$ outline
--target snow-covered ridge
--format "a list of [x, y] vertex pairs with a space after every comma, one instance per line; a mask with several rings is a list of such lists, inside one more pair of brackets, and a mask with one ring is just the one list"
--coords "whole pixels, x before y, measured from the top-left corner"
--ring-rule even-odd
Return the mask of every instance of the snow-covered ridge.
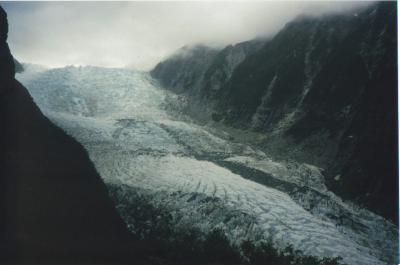
[[[306, 254], [330, 257], [341, 256], [345, 264], [391, 264], [396, 262], [397, 244], [397, 229], [389, 222], [370, 212], [345, 203], [326, 189], [321, 171], [311, 165], [273, 162], [266, 154], [242, 144], [235, 144], [211, 134], [206, 128], [179, 119], [174, 115], [165, 111], [164, 107], [167, 97], [171, 103], [169, 93], [155, 86], [148, 74], [127, 69], [110, 69], [88, 66], [53, 69], [27, 70], [16, 76], [28, 89], [41, 110], [54, 122], [83, 144], [103, 179], [107, 183], [127, 185], [147, 194], [152, 205], [169, 209], [178, 216], [186, 216], [185, 220], [177, 218], [174, 225], [188, 224], [198, 228], [206, 234], [216, 227], [222, 228], [233, 243], [245, 240], [259, 241], [271, 238], [275, 246], [282, 249], [289, 244]], [[208, 215], [206, 210], [211, 206], [221, 209]], [[216, 200], [205, 200], [205, 196]]]

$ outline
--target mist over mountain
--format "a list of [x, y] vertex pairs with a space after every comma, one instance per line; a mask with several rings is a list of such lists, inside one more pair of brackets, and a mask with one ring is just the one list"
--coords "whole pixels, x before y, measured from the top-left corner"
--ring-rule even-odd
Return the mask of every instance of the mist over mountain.
[[349, 2], [311, 2], [299, 1], [290, 3], [270, 2], [234, 2], [120, 2], [7, 2], [1, 3], [9, 14], [10, 32], [9, 43], [15, 57], [21, 61], [53, 67], [61, 67], [67, 65], [91, 65], [107, 67], [130, 67], [142, 70], [148, 70], [154, 67], [159, 61], [173, 53], [177, 49], [188, 44], [203, 43], [217, 48], [257, 37], [271, 36], [281, 29], [285, 23], [301, 14], [320, 15], [330, 13], [350, 11], [357, 7], [371, 4], [363, 1]]
[[[7, 264], [61, 264], [250, 265], [382, 265], [398, 263], [399, 233], [398, 229], [397, 38], [395, 2], [357, 3], [315, 2], [189, 3], [5, 3], [10, 25], [9, 49], [7, 15], [0, 9], [0, 138], [1, 211], [6, 215], [0, 222], [0, 262]], [[142, 70], [156, 63], [151, 71], [114, 67], [129, 64]]]
[[320, 17], [301, 17], [289, 23], [272, 39], [263, 41], [258, 39], [227, 47], [217, 52], [212, 48], [201, 47], [202, 53], [198, 53], [199, 47], [193, 47], [193, 53], [188, 53], [186, 46], [182, 51], [189, 55], [180, 57], [175, 55], [160, 63], [151, 72], [152, 76], [160, 81], [161, 85], [174, 91], [178, 90], [189, 97], [187, 111], [196, 117], [205, 120], [212, 118], [216, 121], [245, 130], [256, 131], [266, 135], [267, 140], [257, 143], [284, 160], [290, 158], [324, 167], [327, 184], [338, 194], [363, 204], [393, 220], [397, 220], [397, 136], [396, 96], [397, 78], [396, 48], [397, 44], [396, 23], [396, 3], [389, 2], [377, 4], [354, 13], [337, 14]]

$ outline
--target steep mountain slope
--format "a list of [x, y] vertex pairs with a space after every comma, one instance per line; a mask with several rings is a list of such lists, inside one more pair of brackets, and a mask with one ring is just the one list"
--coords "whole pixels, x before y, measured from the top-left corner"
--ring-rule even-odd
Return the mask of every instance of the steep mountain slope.
[[159, 81], [162, 86], [176, 93], [186, 96], [187, 101], [182, 107], [182, 112], [188, 113], [200, 120], [206, 120], [212, 113], [208, 107], [214, 103], [214, 99], [216, 94], [219, 90], [230, 78], [236, 66], [242, 62], [248, 55], [253, 53], [259, 49], [264, 45], [265, 40], [259, 39], [249, 41], [227, 46], [221, 50], [219, 50], [202, 45], [186, 46], [175, 52], [172, 56], [161, 62], [150, 72], [151, 76]]
[[234, 69], [240, 63], [249, 55], [261, 48], [265, 41], [257, 38], [256, 40], [244, 42], [233, 45], [229, 45], [220, 51], [203, 45], [185, 46], [164, 61], [157, 64], [155, 68], [150, 72], [151, 76], [159, 80], [161, 85], [175, 92], [181, 93], [185, 92], [195, 96], [211, 98], [231, 76]]
[[204, 74], [202, 83], [202, 87], [201, 91], [202, 95], [208, 98], [213, 98], [218, 91], [230, 78], [236, 66], [242, 62], [246, 57], [259, 49], [264, 45], [265, 41], [260, 39], [256, 39], [256, 40], [239, 43], [234, 45], [230, 45], [221, 50], [218, 54], [216, 54], [207, 70]]
[[1, 143], [0, 186], [2, 219], [1, 217], [0, 252], [1, 261], [8, 263], [69, 263], [80, 264], [117, 263], [138, 258], [135, 253], [139, 250], [135, 240], [118, 214], [108, 195], [108, 191], [93, 166], [82, 146], [49, 121], [40, 111], [25, 88], [14, 77], [14, 63], [7, 44], [7, 20], [5, 11], [0, 7], [0, 67], [0, 120], [1, 124], [0, 137]]
[[[203, 97], [209, 97], [208, 101], [214, 112], [214, 120], [222, 120], [225, 124], [246, 130], [253, 130], [266, 134], [267, 140], [262, 145], [271, 154], [280, 159], [294, 159], [324, 167], [327, 184], [337, 193], [346, 198], [354, 200], [393, 220], [397, 220], [397, 122], [396, 35], [396, 2], [380, 2], [358, 11], [345, 14], [338, 14], [312, 18], [301, 17], [289, 23], [272, 39], [256, 51], [247, 55], [233, 70], [232, 75], [221, 83], [210, 75], [203, 82], [216, 93], [208, 93], [206, 88], [202, 92]], [[206, 73], [212, 71], [210, 66]]]
[[202, 77], [208, 68], [217, 52], [217, 50], [201, 45], [197, 45], [193, 46], [184, 46], [165, 61], [160, 63], [151, 71], [151, 75], [159, 80], [161, 84], [175, 92], [180, 93], [187, 92], [188, 90], [193, 91], [197, 90], [201, 83]]

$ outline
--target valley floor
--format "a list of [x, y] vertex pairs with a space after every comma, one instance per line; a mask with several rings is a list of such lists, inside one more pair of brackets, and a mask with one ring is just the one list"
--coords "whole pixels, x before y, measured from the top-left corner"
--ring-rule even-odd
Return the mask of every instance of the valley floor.
[[256, 142], [264, 140], [261, 135], [239, 132], [227, 133], [217, 127], [210, 128], [198, 125], [170, 110], [171, 101], [179, 107], [179, 98], [155, 85], [147, 73], [123, 69], [110, 69], [94, 67], [69, 67], [57, 69], [40, 69], [34, 66], [27, 66], [26, 71], [16, 76], [29, 90], [35, 101], [47, 117], [80, 142], [86, 149], [97, 170], [110, 188], [111, 195], [130, 230], [145, 240], [153, 238], [177, 243], [189, 231], [196, 231], [197, 238], [206, 238], [215, 231], [219, 231], [234, 246], [249, 241], [256, 246], [269, 241], [276, 249], [283, 250], [289, 246], [305, 255], [321, 257], [341, 257], [343, 264], [366, 265], [397, 264], [398, 238], [397, 227], [385, 219], [366, 210], [342, 201], [325, 187], [323, 175], [318, 167], [302, 163], [290, 162], [275, 162], [269, 155], [254, 147]]

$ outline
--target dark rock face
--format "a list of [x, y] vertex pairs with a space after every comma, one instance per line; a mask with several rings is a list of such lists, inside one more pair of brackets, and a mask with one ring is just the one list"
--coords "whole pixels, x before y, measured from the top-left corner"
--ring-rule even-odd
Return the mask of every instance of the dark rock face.
[[235, 45], [230, 45], [221, 50], [213, 59], [212, 62], [203, 76], [202, 93], [206, 98], [215, 98], [215, 96], [218, 92], [221, 87], [230, 79], [235, 68], [249, 55], [253, 53], [262, 47], [265, 43], [265, 41], [256, 39], [256, 40], [239, 43]]
[[[397, 148], [398, 144], [397, 83], [397, 64], [396, 3], [385, 3], [377, 7], [373, 12], [369, 14], [371, 19], [366, 21], [356, 34], [360, 37], [363, 47], [360, 53], [369, 77], [362, 92], [352, 102], [351, 120], [346, 127], [339, 143], [339, 152], [335, 158], [339, 163], [332, 165], [331, 172], [339, 173], [342, 177], [331, 185], [337, 192], [348, 198], [354, 198], [395, 221], [398, 217], [398, 170], [397, 165], [398, 159]], [[368, 36], [363, 35], [366, 31]]]
[[186, 46], [177, 51], [174, 55], [157, 65], [151, 72], [152, 77], [158, 79], [163, 86], [175, 92], [188, 94], [192, 96], [203, 98], [212, 99], [216, 93], [230, 78], [235, 67], [239, 64], [250, 54], [261, 48], [264, 43], [264, 40], [255, 40], [232, 45], [230, 45], [221, 50], [217, 50], [206, 46], [199, 45], [191, 47]]
[[287, 24], [273, 39], [266, 41], [256, 50], [247, 54], [227, 71], [219, 62], [219, 58], [229, 47], [217, 54], [204, 73], [202, 95], [210, 101], [215, 112], [213, 117], [231, 126], [258, 131], [269, 135], [264, 147], [279, 158], [292, 158], [305, 162], [312, 163], [325, 168], [327, 183], [333, 190], [344, 198], [353, 200], [392, 220], [397, 220], [397, 74], [396, 2], [379, 2], [359, 11], [343, 14], [312, 18], [303, 17]]
[[180, 93], [186, 92], [190, 89], [192, 91], [197, 89], [201, 85], [202, 77], [210, 64], [212, 60], [217, 52], [217, 50], [201, 45], [197, 45], [195, 46], [185, 46], [179, 50], [173, 55], [165, 61], [160, 63], [151, 71], [151, 75], [155, 78], [158, 79], [163, 86], [170, 89], [175, 92]]
[[[7, 15], [5, 11], [1, 8], [0, 9], [0, 22], [1, 20], [0, 27], [0, 84], [4, 84], [9, 81], [12, 76], [13, 78], [15, 73], [14, 66], [14, 62], [7, 43], [8, 29]], [[0, 91], [1, 94], [4, 91]]]
[[16, 73], [20, 73], [24, 71], [24, 67], [23, 66], [19, 61], [14, 58], [15, 71]]
[[108, 195], [106, 187], [100, 178], [82, 146], [49, 121], [40, 111], [25, 88], [14, 79], [14, 63], [6, 42], [7, 30], [7, 23], [5, 11], [0, 7], [0, 33], [1, 37], [0, 48], [0, 77], [0, 127], [0, 162], [1, 212], [0, 257], [5, 264], [17, 263], [32, 264], [44, 263], [57, 264], [63, 263], [84, 264], [96, 264], [101, 263], [112, 264], [139, 259], [139, 249], [136, 241], [127, 229], [125, 224], [118, 214]]
[[213, 113], [212, 107], [217, 101], [215, 96], [227, 81], [228, 82], [236, 66], [240, 64], [246, 57], [261, 48], [265, 41], [259, 39], [251, 41], [245, 42], [234, 45], [230, 45], [221, 50], [217, 50], [209, 47], [199, 45], [197, 46], [186, 46], [182, 48], [169, 58], [164, 61], [159, 63], [150, 73], [152, 77], [158, 80], [162, 86], [176, 93], [185, 95], [187, 100], [185, 104], [181, 107], [181, 111], [185, 112], [200, 121], [205, 121], [212, 116], [218, 115]]

